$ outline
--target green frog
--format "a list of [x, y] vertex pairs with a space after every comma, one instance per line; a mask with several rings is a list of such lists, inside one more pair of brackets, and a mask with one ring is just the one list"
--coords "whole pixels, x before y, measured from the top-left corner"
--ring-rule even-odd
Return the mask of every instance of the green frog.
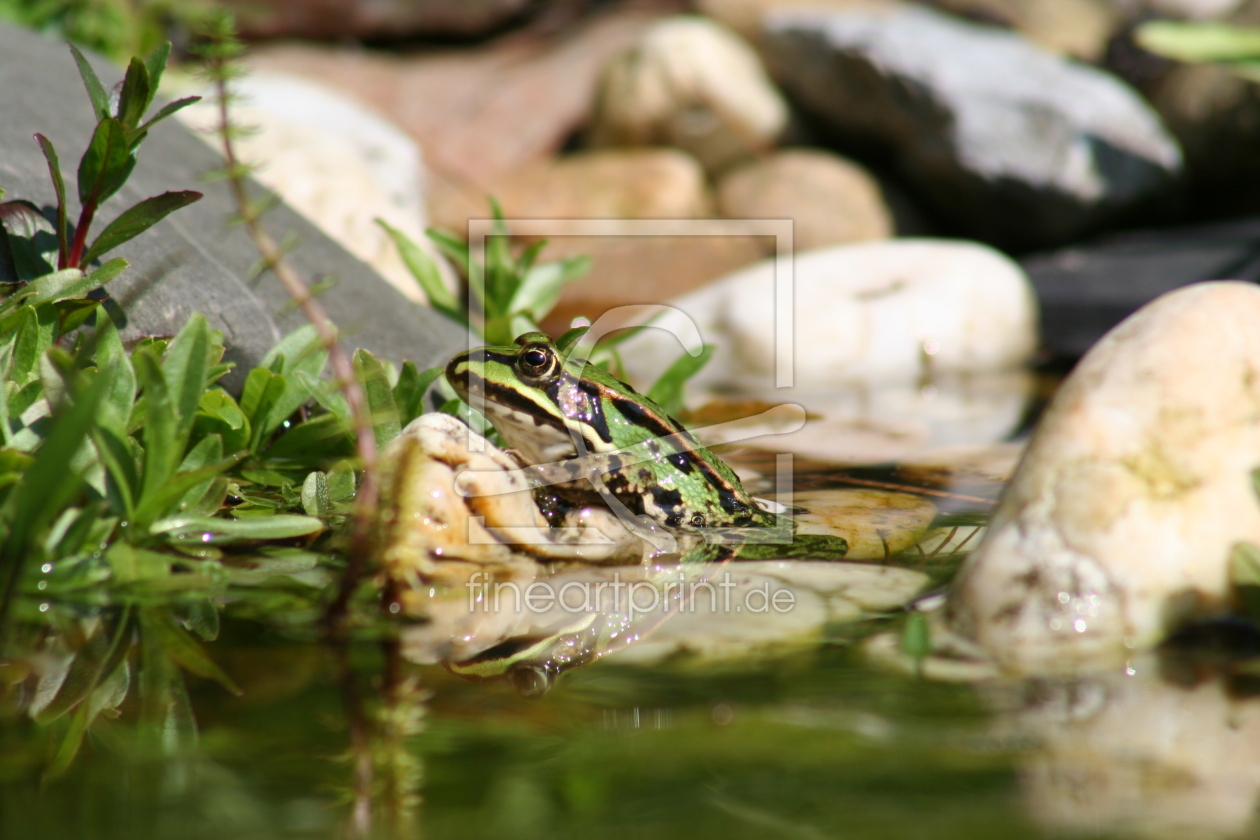
[[461, 398], [484, 413], [510, 447], [566, 502], [577, 507], [601, 499], [616, 511], [619, 504], [636, 517], [646, 516], [661, 527], [681, 532], [774, 525], [777, 517], [758, 506], [730, 468], [652, 400], [588, 360], [562, 354], [547, 334], [532, 331], [517, 338], [514, 347], [483, 347], [454, 357], [446, 367], [446, 377]]
[[[701, 575], [728, 560], [804, 556], [840, 559], [848, 549], [843, 538], [795, 535], [791, 520], [763, 509], [750, 497], [733, 470], [651, 399], [587, 360], [562, 352], [546, 334], [531, 331], [518, 337], [513, 346], [482, 347], [452, 358], [445, 375], [462, 400], [483, 412], [546, 492], [535, 492], [542, 509], [560, 518], [553, 496], [571, 509], [602, 501], [628, 525], [636, 519], [681, 534], [687, 547], [679, 554], [680, 567]], [[476, 679], [508, 676], [525, 694], [543, 693], [559, 673], [590, 661], [642, 634], [623, 625], [618, 615], [576, 614], [569, 625], [542, 636], [513, 636], [467, 661], [447, 663], [452, 671]]]

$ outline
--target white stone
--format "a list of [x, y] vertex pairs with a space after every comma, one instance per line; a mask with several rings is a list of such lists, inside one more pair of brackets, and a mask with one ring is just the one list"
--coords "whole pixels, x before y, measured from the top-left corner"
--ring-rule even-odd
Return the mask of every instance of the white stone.
[[[940, 376], [927, 383], [895, 383], [881, 387], [867, 383], [838, 384], [828, 387], [762, 388], [750, 393], [752, 397], [771, 405], [800, 405], [810, 418], [802, 426], [777, 419], [770, 421], [755, 418], [694, 429], [705, 443], [747, 443], [758, 448], [846, 464], [869, 464], [905, 461], [954, 447], [985, 447], [1004, 441], [1019, 430], [1035, 392], [1035, 379], [1026, 369], [1000, 373]], [[730, 397], [729, 391], [719, 395], [693, 394], [690, 403], [701, 404], [713, 396]]]
[[[253, 176], [376, 271], [406, 296], [421, 303], [425, 299], [385, 232], [374, 220], [379, 217], [405, 233], [429, 253], [435, 254], [423, 232], [427, 224], [424, 209], [425, 172], [420, 148], [410, 137], [362, 103], [309, 80], [273, 73], [254, 73], [232, 86], [240, 99], [232, 108], [233, 122], [254, 130], [234, 140], [239, 158], [257, 165]], [[203, 101], [178, 113], [180, 117], [218, 150], [218, 106], [206, 92]], [[449, 270], [440, 258], [438, 262], [449, 278]]]
[[652, 25], [636, 45], [609, 62], [601, 81], [590, 136], [594, 145], [672, 145], [692, 152], [711, 173], [737, 160], [772, 148], [788, 123], [788, 106], [766, 75], [755, 52], [732, 31], [703, 17], [679, 16]]
[[1036, 672], [1123, 659], [1132, 649], [1156, 644], [1186, 613], [1223, 608], [1228, 594], [1228, 559], [1232, 545], [1243, 540], [1260, 544], [1260, 509], [1250, 475], [1260, 462], [1260, 288], [1248, 283], [1223, 282], [1192, 285], [1158, 299], [1115, 328], [1084, 358], [1053, 399], [991, 522], [985, 540], [960, 571], [949, 605], [954, 628], [985, 646], [1008, 671]]
[[[887, 384], [927, 381], [936, 374], [1002, 371], [1022, 367], [1037, 347], [1037, 305], [1026, 274], [1013, 261], [987, 246], [961, 241], [907, 239], [842, 246], [797, 254], [792, 262], [768, 260], [743, 269], [672, 303], [676, 309], [653, 324], [680, 337], [695, 333], [720, 349], [697, 382], [750, 389], [788, 385], [812, 389], [853, 382]], [[626, 362], [631, 373], [647, 377], [665, 368], [676, 357], [678, 344], [646, 331], [627, 345]], [[776, 295], [790, 295], [791, 311], [782, 332], [776, 323]], [[776, 381], [776, 373], [784, 364], [789, 381]]]

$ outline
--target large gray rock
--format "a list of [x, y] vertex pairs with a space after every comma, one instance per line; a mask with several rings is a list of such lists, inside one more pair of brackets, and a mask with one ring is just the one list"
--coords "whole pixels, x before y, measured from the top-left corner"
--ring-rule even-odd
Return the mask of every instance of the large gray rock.
[[1058, 356], [1081, 356], [1110, 329], [1147, 303], [1165, 293], [1194, 282], [1223, 279], [1260, 281], [1260, 218], [1253, 217], [1203, 225], [1154, 230], [1131, 231], [1026, 257], [1020, 261], [1035, 287], [1041, 315], [1042, 349]]
[[[231, 386], [284, 334], [305, 322], [271, 274], [250, 281], [250, 269], [260, 259], [245, 231], [228, 223], [235, 209], [223, 182], [203, 183], [203, 174], [222, 165], [215, 152], [174, 119], [156, 126], [140, 149], [139, 162], [126, 186], [101, 208], [96, 231], [137, 200], [169, 190], [198, 189], [206, 198], [177, 212], [110, 255], [125, 257], [132, 266], [108, 287], [126, 315], [125, 337], [175, 333], [193, 312], [202, 311], [224, 334], [228, 360], [238, 364]], [[46, 165], [32, 136], [37, 131], [49, 137], [58, 150], [70, 195], [75, 195], [76, 164], [94, 129], [91, 108], [67, 47], [14, 27], [0, 26], [0, 166], [0, 183], [9, 198], [26, 198], [43, 207], [56, 204]], [[464, 341], [459, 330], [430, 310], [409, 301], [365, 265], [284, 204], [267, 213], [263, 223], [278, 239], [290, 231], [301, 242], [289, 258], [307, 282], [331, 276], [337, 280], [320, 298], [352, 347], [364, 347], [387, 359], [411, 359], [423, 368], [444, 360]], [[121, 78], [120, 71], [100, 61], [96, 68], [107, 87]]]
[[955, 20], [928, 9], [907, 5], [882, 10], [784, 11], [770, 15], [762, 45], [768, 68], [794, 98], [844, 140], [869, 144], [890, 154], [899, 171], [949, 221], [973, 236], [1015, 247], [1062, 242], [1161, 193], [1182, 166], [1179, 147], [1133, 90], [1105, 73], [1069, 61], [1030, 44], [1014, 33]]

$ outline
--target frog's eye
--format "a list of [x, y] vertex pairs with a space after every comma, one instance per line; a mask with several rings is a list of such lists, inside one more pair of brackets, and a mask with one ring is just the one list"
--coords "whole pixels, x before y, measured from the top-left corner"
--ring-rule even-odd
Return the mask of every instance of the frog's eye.
[[556, 365], [555, 355], [546, 348], [537, 346], [531, 346], [522, 350], [517, 357], [518, 370], [523, 376], [531, 378], [543, 378], [552, 372]]

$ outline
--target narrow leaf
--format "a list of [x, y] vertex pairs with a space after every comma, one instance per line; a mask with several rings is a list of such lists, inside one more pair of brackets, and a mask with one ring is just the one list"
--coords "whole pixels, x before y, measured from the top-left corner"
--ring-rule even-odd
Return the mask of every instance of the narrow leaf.
[[[122, 123], [112, 118], [105, 118], [99, 122], [88, 148], [81, 159], [78, 171], [78, 188], [80, 201], [85, 206], [99, 206], [123, 185], [135, 163], [127, 142], [126, 131]], [[88, 264], [91, 260], [85, 259], [83, 264]]]
[[69, 236], [67, 216], [67, 209], [65, 185], [58, 158], [52, 142], [42, 134], [37, 133], [34, 136], [42, 151], [47, 163], [57, 199], [57, 208], [56, 231], [58, 246], [58, 268], [64, 268], [69, 247]]
[[317, 518], [298, 515], [277, 514], [236, 519], [209, 517], [177, 516], [157, 521], [150, 528], [150, 533], [167, 535], [171, 539], [184, 542], [217, 543], [244, 541], [285, 539], [310, 535], [324, 530], [325, 524]]
[[555, 341], [555, 345], [562, 354], [567, 354], [574, 345], [590, 330], [590, 326], [580, 326], [569, 329], [564, 333]]
[[391, 226], [380, 218], [374, 219], [388, 234], [397, 248], [404, 263], [433, 308], [446, 317], [467, 326], [466, 309], [447, 287], [443, 281], [435, 259], [427, 253], [401, 231]]
[[139, 235], [175, 210], [201, 199], [204, 194], [194, 191], [176, 191], [151, 197], [130, 208], [115, 219], [103, 230], [90, 247], [84, 257], [83, 264], [87, 265], [114, 248]]
[[[161, 80], [167, 65], [172, 46], [170, 41], [166, 41], [155, 49], [144, 61], [152, 93], [159, 89]], [[145, 108], [147, 109], [149, 102], [145, 102]]]
[[129, 135], [129, 143], [133, 149], [144, 139], [148, 132], [154, 125], [181, 110], [201, 100], [201, 96], [190, 96], [173, 101], [162, 107], [151, 119], [132, 131]]
[[669, 367], [647, 392], [647, 396], [659, 404], [670, 414], [678, 413], [682, 407], [683, 388], [687, 380], [696, 374], [709, 361], [715, 348], [707, 344], [702, 346], [700, 352], [694, 356], [684, 353]]
[[109, 97], [104, 87], [95, 72], [80, 51], [72, 44], [68, 44], [71, 51], [92, 104], [97, 120], [109, 117]]
[[126, 72], [119, 97], [116, 116], [128, 132], [138, 127], [145, 111], [152, 97], [152, 90], [147, 67], [138, 57], [132, 57]]
[[364, 388], [378, 446], [382, 449], [392, 441], [401, 431], [398, 412], [384, 367], [376, 357], [364, 349], [359, 349], [354, 353], [353, 362], [356, 373]]

